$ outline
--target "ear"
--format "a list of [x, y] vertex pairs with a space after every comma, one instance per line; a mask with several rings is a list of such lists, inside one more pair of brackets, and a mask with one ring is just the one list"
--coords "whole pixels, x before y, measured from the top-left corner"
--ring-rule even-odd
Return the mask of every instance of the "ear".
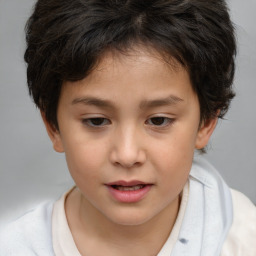
[[217, 116], [210, 119], [203, 121], [201, 125], [199, 130], [198, 131], [195, 147], [197, 149], [202, 149], [207, 145], [210, 138], [217, 124], [218, 118]]
[[49, 123], [45, 116], [45, 113], [41, 111], [41, 115], [47, 131], [48, 135], [52, 142], [54, 150], [57, 152], [61, 153], [64, 152], [63, 146], [60, 133], [54, 126], [53, 124]]

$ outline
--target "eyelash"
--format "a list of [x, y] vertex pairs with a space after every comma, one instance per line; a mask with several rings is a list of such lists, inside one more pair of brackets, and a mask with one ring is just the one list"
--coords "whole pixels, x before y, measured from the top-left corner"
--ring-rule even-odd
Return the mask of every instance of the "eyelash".
[[[145, 124], [148, 125], [152, 126], [155, 128], [163, 128], [167, 127], [173, 123], [175, 119], [161, 116], [156, 116], [158, 117], [153, 117], [146, 120]], [[105, 126], [111, 124], [111, 122], [109, 119], [100, 117], [95, 117], [97, 118], [91, 118], [83, 119], [82, 122], [85, 125], [92, 128], [100, 128]], [[163, 123], [156, 125], [158, 124], [154, 124], [153, 120], [156, 121], [163, 121]], [[99, 122], [98, 124], [92, 123], [94, 122]]]
[[[153, 117], [148, 119], [146, 122], [147, 126], [148, 125], [151, 125], [157, 128], [163, 128], [167, 127], [173, 123], [174, 121], [174, 119], [172, 118], [170, 118], [162, 116], [156, 116], [158, 117]], [[157, 125], [152, 122], [153, 120], [158, 121], [159, 121], [159, 118], [162, 122], [163, 120], [163, 124]], [[151, 124], [150, 124], [150, 120], [151, 120]]]
[[[99, 128], [109, 124], [111, 123], [110, 120], [106, 119], [108, 118], [97, 117], [95, 118], [91, 118], [83, 119], [82, 122], [84, 125], [94, 128]], [[102, 123], [97, 125], [93, 124], [93, 121], [103, 121]], [[107, 121], [107, 124], [106, 123]]]

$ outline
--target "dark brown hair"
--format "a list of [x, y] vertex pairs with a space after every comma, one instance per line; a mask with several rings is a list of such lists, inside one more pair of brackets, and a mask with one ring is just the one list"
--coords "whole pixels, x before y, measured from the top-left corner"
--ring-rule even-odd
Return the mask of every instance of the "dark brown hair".
[[38, 0], [36, 4], [32, 15], [27, 22], [26, 31], [27, 48], [25, 54], [25, 60], [27, 64], [27, 79], [30, 94], [33, 98], [35, 103], [45, 114], [47, 120], [58, 129], [57, 116], [57, 107], [63, 81], [74, 81], [81, 80], [89, 74], [106, 51], [117, 50], [121, 52], [126, 52], [137, 44], [142, 44], [152, 47], [164, 56], [175, 58], [189, 72], [192, 85], [199, 98], [201, 117], [201, 121], [214, 117], [219, 109], [219, 117], [223, 117], [228, 109], [231, 100], [234, 96], [232, 85], [234, 74], [234, 57], [236, 53], [236, 45], [233, 26], [229, 16], [225, 1], [221, 0], [91, 0]]

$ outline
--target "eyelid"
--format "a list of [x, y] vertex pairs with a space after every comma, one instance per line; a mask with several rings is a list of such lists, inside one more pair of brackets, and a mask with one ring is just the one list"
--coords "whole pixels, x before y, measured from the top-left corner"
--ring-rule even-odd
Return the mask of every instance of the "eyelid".
[[[112, 123], [111, 122], [108, 118], [107, 118], [100, 116], [96, 116], [92, 117], [82, 118], [82, 122], [84, 126], [85, 124], [87, 127], [94, 128], [102, 128]], [[103, 124], [95, 125], [91, 122], [96, 119], [101, 119], [103, 120]], [[106, 122], [107, 120], [107, 124]]]
[[[161, 129], [166, 128], [173, 124], [173, 123], [175, 120], [175, 118], [169, 117], [162, 115], [155, 115], [157, 116], [152, 116], [147, 119], [146, 121], [146, 125], [153, 126], [151, 127]], [[150, 119], [154, 119], [155, 118], [161, 118], [166, 119], [164, 120], [168, 122], [167, 123], [165, 122], [166, 123], [162, 125], [148, 124], [148, 122]]]

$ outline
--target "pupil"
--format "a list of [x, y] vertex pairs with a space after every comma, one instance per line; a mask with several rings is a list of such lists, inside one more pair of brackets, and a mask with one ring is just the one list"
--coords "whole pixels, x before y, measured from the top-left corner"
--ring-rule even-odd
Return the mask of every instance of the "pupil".
[[155, 125], [160, 125], [164, 123], [165, 118], [163, 117], [154, 117], [156, 118], [152, 118], [152, 123]]
[[101, 125], [104, 121], [104, 119], [102, 118], [93, 118], [91, 121], [92, 124], [96, 126]]

